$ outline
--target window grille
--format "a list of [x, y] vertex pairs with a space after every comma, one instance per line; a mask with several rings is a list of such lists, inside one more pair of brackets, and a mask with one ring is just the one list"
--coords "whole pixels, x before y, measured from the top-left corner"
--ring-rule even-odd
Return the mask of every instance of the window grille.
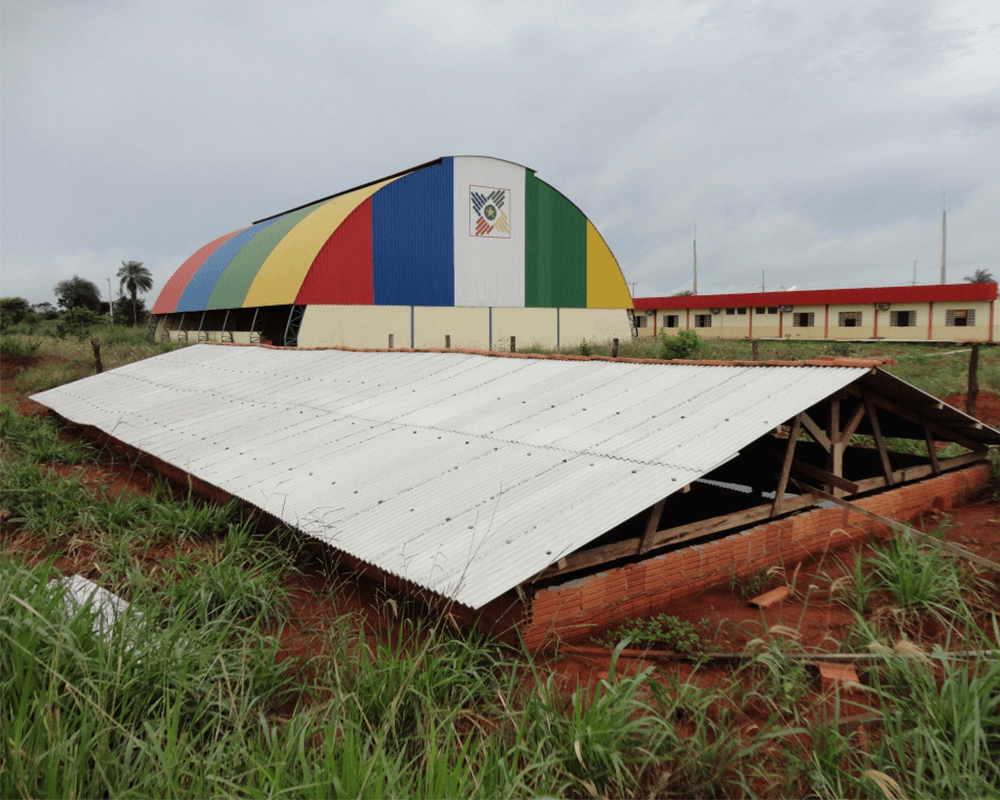
[[712, 327], [712, 314], [695, 314], [695, 328], [708, 328]]
[[838, 323], [839, 327], [860, 327], [862, 324], [862, 312], [839, 312], [838, 319]]
[[793, 327], [814, 327], [815, 316], [814, 312], [795, 312], [793, 315]]
[[912, 327], [916, 326], [916, 312], [912, 310], [894, 310], [890, 312], [890, 327]]
[[946, 311], [946, 326], [970, 327], [975, 325], [975, 310], [971, 309], [950, 309]]

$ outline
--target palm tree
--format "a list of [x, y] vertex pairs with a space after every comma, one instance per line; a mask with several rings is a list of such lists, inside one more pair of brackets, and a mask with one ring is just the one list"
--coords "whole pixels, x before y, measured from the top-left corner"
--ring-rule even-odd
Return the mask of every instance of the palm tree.
[[996, 280], [988, 269], [976, 269], [972, 275], [964, 278], [965, 282], [976, 283], [996, 283]]
[[134, 326], [137, 326], [137, 292], [147, 293], [152, 287], [153, 283], [151, 272], [143, 266], [143, 262], [131, 261], [122, 261], [122, 266], [115, 275], [120, 279], [120, 287], [127, 289], [132, 298]]

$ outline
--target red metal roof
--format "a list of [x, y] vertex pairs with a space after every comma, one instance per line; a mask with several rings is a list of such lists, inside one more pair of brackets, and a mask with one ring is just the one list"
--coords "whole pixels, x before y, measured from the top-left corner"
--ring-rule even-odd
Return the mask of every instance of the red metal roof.
[[991, 301], [997, 299], [998, 287], [996, 283], [963, 283], [922, 286], [909, 286], [743, 293], [729, 294], [713, 294], [634, 298], [635, 310], [694, 308], [794, 305], [854, 304], [961, 301]]

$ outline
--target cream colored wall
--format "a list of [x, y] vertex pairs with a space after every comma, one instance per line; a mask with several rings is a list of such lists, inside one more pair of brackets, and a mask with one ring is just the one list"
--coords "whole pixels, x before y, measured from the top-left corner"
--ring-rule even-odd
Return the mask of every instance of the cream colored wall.
[[388, 348], [388, 334], [394, 334], [394, 348], [410, 348], [410, 306], [330, 305], [308, 305], [305, 311], [298, 336], [298, 346], [303, 347], [345, 346], [367, 348]]
[[773, 314], [764, 313], [760, 314], [753, 310], [753, 320], [752, 335], [754, 339], [769, 338], [778, 338], [781, 334], [781, 328], [780, 324], [781, 312]]
[[726, 339], [745, 339], [749, 337], [750, 329], [750, 310], [748, 309], [742, 316], [735, 311], [731, 316], [724, 307], [719, 313], [713, 315], [713, 336]]
[[[967, 301], [963, 302], [948, 302], [934, 303], [932, 315], [931, 332], [931, 338], [935, 339], [959, 341], [974, 340], [984, 341], [990, 337], [990, 301]], [[970, 309], [975, 311], [975, 325], [967, 327], [946, 326], [946, 311], [959, 309]]]
[[437, 307], [414, 307], [415, 348], [444, 348], [446, 344], [445, 336], [451, 336], [451, 348], [459, 348], [489, 350], [489, 308]]
[[522, 349], [537, 345], [547, 348], [557, 348], [557, 324], [555, 308], [494, 308], [493, 309], [493, 350], [508, 351], [510, 336], [515, 336], [517, 349]]
[[564, 308], [560, 310], [559, 322], [561, 347], [575, 346], [585, 339], [589, 342], [605, 342], [615, 338], [622, 342], [631, 341], [631, 327], [626, 310], [618, 308], [612, 309], [586, 308], [588, 309]]

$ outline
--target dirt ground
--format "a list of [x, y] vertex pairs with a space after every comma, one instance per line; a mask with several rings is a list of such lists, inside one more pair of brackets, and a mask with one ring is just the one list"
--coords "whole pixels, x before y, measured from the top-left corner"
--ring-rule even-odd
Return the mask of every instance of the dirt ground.
[[[791, 649], [841, 651], [853, 618], [831, 586], [853, 563], [856, 550], [832, 550], [797, 564], [786, 564], [772, 585], [786, 584], [794, 590], [788, 599], [763, 611], [752, 607], [734, 586], [723, 585], [665, 605], [657, 611], [700, 625], [710, 639], [706, 649], [712, 652], [738, 653], [759, 636], [775, 635], [787, 637]], [[346, 611], [365, 619], [373, 641], [393, 628], [406, 600], [334, 566], [318, 551], [306, 549], [292, 592], [293, 611], [281, 633], [282, 656], [308, 659]], [[1000, 561], [1000, 506], [991, 494], [947, 513], [939, 512], [923, 521], [925, 529], [942, 528], [947, 538], [990, 560]], [[96, 465], [48, 467], [59, 474], [76, 474], [93, 489], [114, 496], [127, 492], [150, 493], [155, 480], [147, 471], [121, 458], [104, 458]], [[548, 652], [550, 665], [569, 684], [595, 685], [609, 673], [610, 651], [561, 647]], [[0, 536], [8, 553], [19, 553], [30, 563], [50, 556], [38, 538], [27, 536], [8, 521], [1, 521]], [[84, 541], [77, 541], [54, 561], [58, 570], [100, 579], [93, 549]], [[1, 391], [5, 400], [16, 402], [21, 414], [43, 414], [46, 409], [11, 391], [11, 378], [34, 362], [35, 358], [4, 360]], [[983, 572], [973, 601], [986, 615], [1000, 607], [1000, 575]], [[929, 619], [912, 623], [905, 635], [925, 646], [946, 643], [946, 631]], [[175, 546], [152, 546], [134, 557], [151, 569], [177, 549], [189, 555], [203, 545], [188, 543]], [[977, 406], [977, 416], [992, 425], [1000, 424], [1000, 396], [982, 391]], [[699, 668], [695, 680], [706, 683], [724, 680], [732, 670], [722, 664]], [[633, 671], [659, 662], [654, 659], [626, 658], [619, 663], [619, 671]], [[676, 662], [667, 669], [680, 679], [692, 675], [693, 666]], [[891, 613], [891, 600], [876, 596], [873, 613]], [[964, 410], [964, 396], [951, 396], [945, 401]], [[872, 542], [860, 548], [869, 551]]]

